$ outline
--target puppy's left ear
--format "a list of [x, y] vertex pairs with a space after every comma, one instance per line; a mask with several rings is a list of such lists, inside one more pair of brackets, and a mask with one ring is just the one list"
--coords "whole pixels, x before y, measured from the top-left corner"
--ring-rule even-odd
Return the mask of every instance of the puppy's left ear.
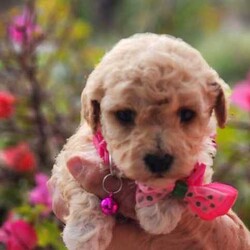
[[217, 121], [217, 123], [220, 128], [224, 128], [227, 121], [228, 113], [228, 99], [226, 95], [226, 91], [230, 89], [229, 88], [228, 85], [221, 80], [220, 81], [209, 83], [209, 92], [212, 94], [213, 98], [213, 107]]
[[82, 97], [82, 108], [81, 115], [82, 119], [81, 123], [85, 122], [83, 121], [85, 120], [91, 128], [93, 133], [94, 133], [97, 131], [98, 127], [100, 124], [100, 103], [96, 100], [91, 100], [90, 98], [83, 94]]
[[94, 134], [97, 131], [101, 124], [100, 123], [101, 110], [100, 105], [105, 92], [103, 85], [104, 84], [102, 78], [100, 78], [100, 69], [98, 72], [98, 65], [97, 67], [90, 75], [87, 81], [84, 89], [81, 95], [81, 101], [82, 105], [81, 114], [81, 125], [86, 122], [91, 129]]

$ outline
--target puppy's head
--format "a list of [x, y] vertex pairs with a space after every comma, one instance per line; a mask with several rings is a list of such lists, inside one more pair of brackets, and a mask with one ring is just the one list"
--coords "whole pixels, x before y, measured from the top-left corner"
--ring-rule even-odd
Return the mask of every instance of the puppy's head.
[[141, 34], [120, 41], [103, 59], [90, 76], [82, 95], [82, 116], [92, 129], [93, 133], [100, 127], [116, 165], [127, 177], [152, 185], [160, 186], [184, 177], [188, 176], [193, 168], [201, 149], [202, 140], [214, 133], [211, 129], [216, 116], [217, 123], [221, 128], [225, 125], [227, 114], [226, 100], [224, 92], [226, 85], [219, 77], [215, 71], [209, 67], [202, 57], [200, 53], [182, 41], [172, 37], [152, 34]]

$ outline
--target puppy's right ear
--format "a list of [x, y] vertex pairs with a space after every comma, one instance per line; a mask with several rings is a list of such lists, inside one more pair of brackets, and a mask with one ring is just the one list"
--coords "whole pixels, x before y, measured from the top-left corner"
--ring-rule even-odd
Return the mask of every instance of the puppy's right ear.
[[228, 105], [228, 99], [226, 93], [226, 92], [229, 88], [227, 84], [221, 79], [219, 79], [215, 82], [209, 83], [209, 93], [212, 98], [212, 106], [214, 110], [217, 121], [217, 123], [220, 128], [224, 128], [227, 121]]
[[85, 120], [91, 128], [93, 133], [95, 133], [97, 130], [100, 123], [100, 103], [96, 100], [90, 100], [87, 96], [83, 94], [82, 97], [82, 103], [81, 120], [82, 118], [81, 123]]

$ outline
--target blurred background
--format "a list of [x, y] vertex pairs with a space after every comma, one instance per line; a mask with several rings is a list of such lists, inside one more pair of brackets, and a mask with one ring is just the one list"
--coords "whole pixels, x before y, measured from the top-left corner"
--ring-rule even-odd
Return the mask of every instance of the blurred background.
[[[106, 51], [122, 38], [141, 32], [149, 32], [170, 34], [181, 38], [199, 50], [208, 62], [232, 88], [232, 105], [230, 111], [230, 118], [227, 128], [219, 130], [217, 138], [218, 152], [215, 162], [215, 179], [234, 185], [239, 191], [239, 196], [234, 209], [247, 226], [250, 227], [250, 69], [250, 1], [246, 0], [233, 1], [229, 0], [97, 0], [34, 0], [27, 1], [9, 0], [0, 2], [0, 243], [8, 249], [39, 249], [65, 249], [60, 239], [61, 224], [51, 213], [51, 198], [45, 186], [56, 156], [69, 136], [73, 134], [79, 124], [80, 96], [88, 75]], [[18, 228], [19, 234], [15, 233]]]

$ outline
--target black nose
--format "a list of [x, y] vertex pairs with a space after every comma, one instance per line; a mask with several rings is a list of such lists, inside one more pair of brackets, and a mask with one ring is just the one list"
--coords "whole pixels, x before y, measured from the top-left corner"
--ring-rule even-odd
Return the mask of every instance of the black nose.
[[145, 162], [149, 169], [152, 173], [162, 173], [168, 170], [170, 167], [173, 161], [173, 156], [166, 154], [162, 156], [151, 154], [147, 154], [144, 158], [144, 162]]

